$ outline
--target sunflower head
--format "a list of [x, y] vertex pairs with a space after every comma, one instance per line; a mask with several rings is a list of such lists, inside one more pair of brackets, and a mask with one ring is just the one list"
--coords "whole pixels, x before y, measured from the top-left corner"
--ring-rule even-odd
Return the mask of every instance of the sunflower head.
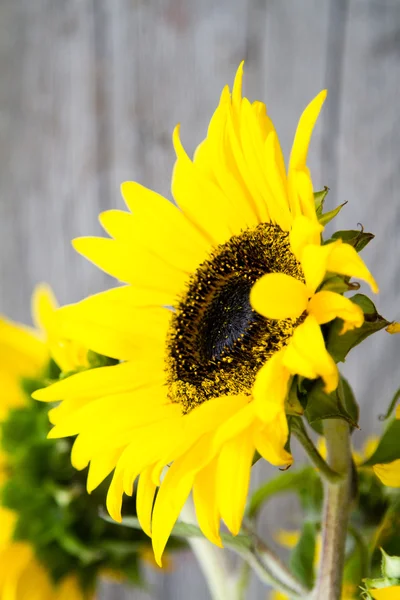
[[137, 511], [142, 528], [151, 536], [158, 563], [179, 512], [192, 490], [199, 524], [206, 537], [220, 546], [220, 519], [237, 535], [244, 512], [252, 462], [256, 451], [273, 465], [288, 466], [293, 461], [287, 447], [289, 428], [284, 403], [296, 377], [305, 390], [308, 382], [323, 379], [326, 394], [336, 393], [339, 377], [336, 360], [327, 349], [327, 327], [340, 321], [343, 336], [364, 326], [364, 309], [343, 294], [351, 277], [365, 279], [376, 292], [377, 285], [354, 247], [340, 236], [324, 244], [320, 194], [316, 205], [307, 156], [312, 132], [327, 94], [324, 90], [308, 105], [300, 118], [287, 169], [276, 131], [263, 102], [251, 102], [242, 95], [243, 64], [238, 70], [232, 90], [225, 86], [205, 138], [191, 159], [181, 144], [178, 126], [172, 136], [177, 158], [171, 179], [175, 204], [134, 182], [123, 183], [122, 194], [130, 211], [107, 210], [99, 219], [110, 238], [81, 238], [73, 242], [77, 251], [125, 284], [59, 310], [62, 335], [120, 363], [76, 374], [34, 394], [37, 400], [62, 402], [52, 417], [54, 438], [77, 435], [72, 456], [73, 463], [79, 470], [89, 466], [89, 487], [91, 491], [113, 471], [107, 505], [111, 515], [121, 521], [122, 493], [133, 495], [137, 481]]

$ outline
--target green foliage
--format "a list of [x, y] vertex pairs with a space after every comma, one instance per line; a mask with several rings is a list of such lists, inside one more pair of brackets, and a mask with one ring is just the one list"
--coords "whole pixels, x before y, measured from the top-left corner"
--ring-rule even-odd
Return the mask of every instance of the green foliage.
[[354, 428], [358, 428], [359, 409], [352, 391], [346, 379], [341, 376], [341, 383], [338, 388], [328, 395], [324, 390], [324, 383], [319, 379], [313, 386], [308, 394], [307, 407], [305, 411], [305, 415], [310, 425], [314, 427], [319, 433], [322, 433], [321, 422], [326, 419], [333, 418], [341, 418], [345, 420]]
[[318, 219], [321, 224], [325, 226], [328, 223], [334, 218], [335, 218], [340, 211], [347, 203], [346, 201], [341, 205], [330, 211], [323, 213], [323, 210], [326, 197], [329, 191], [329, 188], [325, 186], [323, 190], [314, 193], [314, 198], [316, 213]]
[[344, 322], [340, 319], [335, 319], [326, 329], [326, 343], [328, 351], [336, 362], [344, 362], [346, 357], [350, 350], [359, 344], [372, 334], [383, 329], [389, 325], [388, 321], [378, 314], [372, 301], [366, 296], [362, 294], [357, 294], [351, 298], [351, 301], [361, 307], [364, 313], [365, 320], [362, 326], [349, 331], [342, 335], [340, 334]]
[[359, 252], [362, 251], [371, 240], [375, 237], [372, 233], [367, 233], [363, 229], [359, 230], [352, 230], [338, 231], [333, 234], [331, 238], [335, 240], [340, 239], [344, 242], [354, 247], [358, 253]]
[[[39, 559], [46, 567], [55, 581], [72, 572], [77, 574], [85, 588], [92, 588], [98, 573], [106, 569], [120, 573], [133, 582], [140, 583], [139, 562], [139, 551], [150, 543], [147, 536], [140, 530], [133, 532], [99, 518], [99, 510], [104, 507], [105, 495], [109, 482], [107, 481], [90, 495], [86, 491], [87, 471], [78, 472], [73, 469], [70, 462], [71, 441], [46, 439], [49, 430], [48, 413], [49, 405], [31, 400], [30, 394], [43, 385], [43, 380], [23, 380], [22, 385], [27, 394], [26, 406], [11, 410], [1, 429], [2, 448], [7, 455], [7, 481], [1, 491], [1, 504], [15, 511], [18, 515], [14, 535], [14, 539], [27, 541], [33, 545]], [[55, 379], [59, 376], [52, 363], [44, 375], [45, 379]], [[123, 509], [131, 514], [135, 512], [135, 500], [128, 498]]]
[[374, 464], [392, 462], [392, 461], [400, 458], [400, 420], [394, 419], [389, 425], [380, 440], [377, 448], [371, 457], [363, 463], [363, 466], [373, 466]]
[[303, 525], [299, 541], [293, 550], [290, 557], [290, 566], [292, 571], [305, 586], [310, 590], [314, 584], [314, 567], [316, 540], [317, 529], [314, 522], [306, 520]]

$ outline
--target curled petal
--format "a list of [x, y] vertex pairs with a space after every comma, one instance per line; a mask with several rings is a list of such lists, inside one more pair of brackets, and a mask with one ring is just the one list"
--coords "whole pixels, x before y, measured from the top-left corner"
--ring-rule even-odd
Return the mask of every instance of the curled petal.
[[344, 325], [341, 334], [347, 331], [361, 326], [364, 321], [364, 315], [361, 308], [349, 299], [337, 293], [329, 291], [321, 291], [314, 295], [311, 299], [308, 306], [308, 312], [314, 316], [319, 324], [324, 324], [336, 318], [340, 318], [344, 321]]
[[378, 293], [379, 289], [375, 280], [354, 248], [348, 244], [344, 243], [336, 246], [330, 254], [328, 259], [327, 266], [329, 271], [340, 274], [361, 279], [367, 282], [375, 293]]
[[324, 228], [318, 221], [303, 216], [299, 216], [294, 219], [291, 231], [289, 235], [290, 243], [292, 251], [298, 260], [301, 261], [304, 248], [310, 244], [318, 246], [320, 245], [321, 238], [321, 234]]
[[298, 326], [294, 333], [292, 338], [284, 351], [283, 364], [291, 374], [298, 374], [310, 379], [321, 377], [325, 383], [325, 391], [329, 393], [336, 389], [338, 384], [339, 378], [338, 371], [335, 362], [325, 348], [325, 344], [321, 330], [314, 316], [309, 315], [302, 324]]
[[276, 319], [297, 318], [303, 313], [307, 306], [308, 296], [306, 286], [301, 281], [283, 273], [269, 273], [260, 278], [251, 289], [250, 300], [254, 309], [265, 317], [271, 319]]
[[400, 488], [400, 459], [388, 463], [380, 464], [375, 464], [373, 467], [374, 472], [384, 485], [389, 487]]

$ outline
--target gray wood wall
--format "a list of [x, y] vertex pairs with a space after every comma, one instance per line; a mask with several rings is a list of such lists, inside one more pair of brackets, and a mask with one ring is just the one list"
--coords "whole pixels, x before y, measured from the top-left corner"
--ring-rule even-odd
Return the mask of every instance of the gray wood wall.
[[[250, 97], [266, 100], [287, 152], [300, 111], [319, 90], [328, 86], [330, 94], [311, 146], [310, 163], [316, 186], [329, 185], [331, 206], [348, 199], [349, 203], [336, 222], [337, 228], [353, 228], [360, 222], [378, 237], [363, 254], [382, 286], [377, 305], [387, 318], [400, 318], [400, 196], [400, 0], [0, 0], [0, 310], [15, 319], [29, 321], [29, 297], [34, 284], [45, 279], [53, 285], [61, 302], [69, 302], [105, 288], [112, 281], [74, 253], [68, 241], [78, 235], [99, 233], [98, 211], [123, 205], [118, 192], [121, 180], [134, 179], [168, 196], [171, 169], [174, 157], [170, 139], [172, 129], [179, 120], [185, 145], [190, 150], [202, 139], [224, 83], [231, 83], [238, 63], [246, 58], [246, 89]], [[381, 333], [366, 343], [363, 352], [355, 351], [345, 368], [362, 406], [361, 431], [356, 433], [356, 445], [370, 432], [380, 430], [377, 417], [400, 382], [399, 362], [400, 338]], [[174, 574], [151, 573], [150, 593], [132, 593], [108, 585], [101, 591], [99, 599], [208, 599], [205, 585], [192, 557], [188, 553], [178, 558]], [[295, 527], [297, 506], [290, 500], [271, 504], [263, 519], [264, 532], [272, 532], [278, 522]], [[254, 582], [248, 596], [252, 600], [265, 598], [266, 590]], [[257, 466], [253, 479], [255, 485], [269, 472]]]

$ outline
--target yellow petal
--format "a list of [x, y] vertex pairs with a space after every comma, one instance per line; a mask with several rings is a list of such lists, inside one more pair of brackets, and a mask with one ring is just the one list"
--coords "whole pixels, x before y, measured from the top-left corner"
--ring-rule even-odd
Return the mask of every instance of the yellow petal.
[[400, 459], [388, 463], [380, 464], [373, 465], [373, 469], [375, 473], [385, 486], [396, 488], [400, 488]]
[[169, 310], [161, 307], [133, 308], [126, 304], [112, 304], [107, 297], [103, 298], [101, 293], [75, 304], [62, 307], [59, 311], [59, 317], [65, 337], [78, 341], [86, 347], [99, 353], [119, 360], [138, 359], [150, 356], [152, 351], [158, 355], [163, 351], [166, 334], [172, 314]]
[[[205, 258], [210, 249], [209, 243], [174, 204], [156, 193], [134, 182], [124, 182], [121, 187], [122, 194], [126, 203], [133, 214], [130, 224], [129, 233], [131, 239], [148, 249], [177, 267], [189, 272], [196, 268]], [[110, 217], [108, 217], [108, 226], [110, 226]]]
[[292, 224], [292, 216], [290, 212], [288, 196], [287, 192], [286, 175], [280, 166], [281, 153], [279, 141], [275, 131], [271, 131], [265, 142], [264, 149], [265, 170], [268, 174], [268, 182], [273, 196], [273, 200], [269, 208], [272, 220], [280, 226], [282, 230], [289, 231]]
[[161, 558], [172, 529], [188, 497], [193, 485], [196, 474], [209, 463], [212, 458], [210, 454], [210, 435], [205, 435], [187, 452], [170, 467], [161, 485], [154, 505], [152, 525], [152, 539], [156, 562], [161, 566]]
[[329, 256], [328, 259], [327, 267], [329, 271], [340, 274], [361, 279], [367, 282], [375, 293], [378, 293], [379, 289], [374, 279], [355, 249], [348, 244], [344, 243], [336, 246]]
[[400, 333], [400, 323], [396, 322], [392, 322], [386, 329], [386, 331], [391, 334], [395, 334]]
[[344, 321], [344, 325], [341, 334], [347, 331], [361, 326], [364, 321], [364, 314], [361, 308], [349, 299], [337, 293], [329, 291], [321, 291], [314, 295], [311, 299], [308, 306], [308, 312], [314, 316], [319, 324], [324, 324], [336, 318], [340, 318]]
[[245, 508], [250, 481], [250, 472], [255, 448], [252, 436], [252, 428], [249, 428], [227, 442], [223, 446], [218, 459], [217, 484], [217, 497], [220, 514], [226, 525], [233, 535], [237, 535], [240, 530]]
[[270, 273], [263, 276], [256, 282], [251, 291], [250, 296], [250, 300], [254, 309], [268, 319], [275, 319], [279, 320], [289, 318], [298, 318], [306, 309], [309, 296], [306, 287], [303, 282], [283, 273]]
[[400, 597], [400, 586], [389, 586], [389, 587], [373, 590], [369, 590], [370, 594], [374, 600], [398, 600]]
[[300, 532], [297, 530], [287, 530], [279, 529], [274, 535], [274, 539], [281, 545], [287, 548], [294, 548], [297, 544], [300, 538]]
[[92, 458], [90, 464], [87, 481], [87, 490], [89, 494], [101, 484], [104, 480], [112, 471], [115, 467], [122, 453], [123, 448], [115, 449], [117, 450], [104, 452]]
[[217, 474], [218, 460], [214, 459], [203, 469], [195, 477], [193, 488], [193, 498], [195, 506], [198, 523], [200, 528], [205, 536], [215, 545], [222, 547], [222, 543], [220, 535], [220, 516], [217, 499]]
[[260, 455], [272, 465], [282, 467], [288, 466], [293, 463], [293, 458], [284, 448], [288, 438], [289, 431], [285, 412], [282, 410], [272, 421], [266, 424], [262, 422], [256, 423], [254, 427], [254, 440], [256, 448]]
[[188, 276], [183, 270], [169, 265], [166, 261], [138, 245], [134, 252], [130, 247], [113, 239], [90, 237], [81, 237], [72, 241], [74, 249], [107, 273], [123, 282], [131, 284], [140, 289], [157, 292], [157, 296], [163, 299], [162, 304], [173, 304], [177, 296], [184, 288]]
[[283, 350], [273, 355], [259, 371], [258, 371], [252, 393], [254, 398], [255, 406], [255, 410], [259, 419], [265, 423], [273, 422], [280, 413], [284, 411], [284, 402], [287, 395], [290, 376], [289, 371], [283, 366]]
[[316, 290], [323, 280], [328, 269], [329, 258], [337, 247], [342, 245], [341, 240], [339, 240], [322, 246], [310, 244], [303, 249], [301, 260], [301, 265], [305, 278], [307, 287], [311, 295]]
[[211, 180], [207, 179], [188, 157], [181, 143], [179, 136], [179, 127], [176, 127], [173, 136], [174, 147], [177, 155], [177, 160], [174, 167], [172, 182], [172, 193], [179, 207], [192, 224], [214, 245], [224, 244], [232, 235], [239, 234], [244, 225], [240, 215], [233, 210], [234, 205]]
[[[314, 98], [301, 115], [296, 132], [290, 157], [288, 175], [290, 195], [291, 208], [294, 215], [304, 214], [312, 218], [315, 214], [314, 201], [311, 181], [306, 165], [308, 150], [313, 130], [323, 104], [327, 95], [327, 91], [323, 90]], [[307, 195], [304, 197], [304, 181], [298, 178], [299, 173], [303, 173], [303, 177], [305, 176], [309, 178], [309, 189]]]
[[322, 377], [325, 383], [325, 390], [328, 394], [337, 388], [339, 377], [336, 365], [329, 353], [327, 352], [321, 330], [314, 316], [309, 315], [302, 324], [297, 327], [288, 345], [284, 351], [283, 362], [284, 366], [293, 374], [298, 374], [311, 379]]
[[293, 253], [298, 260], [301, 261], [304, 248], [310, 244], [317, 246], [319, 246], [321, 242], [321, 234], [324, 228], [316, 221], [301, 215], [294, 219], [289, 236], [291, 248]]
[[81, 372], [61, 380], [48, 387], [35, 391], [33, 397], [38, 400], [50, 402], [65, 399], [69, 401], [73, 399], [95, 399], [102, 396], [113, 395], [135, 389], [147, 384], [153, 380], [155, 373], [162, 371], [164, 366], [162, 358], [155, 355], [153, 361], [136, 361], [123, 363], [112, 366], [96, 368]]
[[152, 468], [149, 467], [140, 474], [137, 490], [136, 501], [137, 514], [139, 522], [144, 532], [151, 538], [151, 520], [155, 494], [157, 487], [152, 480]]

